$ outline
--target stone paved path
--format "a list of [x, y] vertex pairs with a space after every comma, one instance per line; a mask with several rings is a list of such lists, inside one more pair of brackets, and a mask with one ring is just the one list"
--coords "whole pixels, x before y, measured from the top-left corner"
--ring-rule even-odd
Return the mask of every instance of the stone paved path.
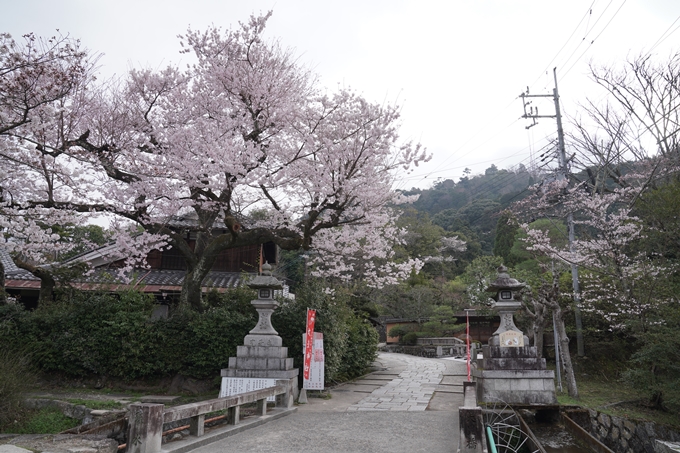
[[434, 393], [435, 388], [442, 380], [446, 365], [440, 361], [429, 360], [406, 355], [400, 355], [395, 359], [406, 363], [407, 369], [399, 374], [397, 378], [393, 379], [358, 402], [347, 408], [347, 411], [378, 411], [382, 410], [395, 411], [425, 411]]
[[458, 407], [463, 404], [462, 383], [465, 378], [465, 364], [446, 360], [422, 358], [399, 354], [381, 353], [378, 358], [379, 369], [356, 381], [333, 388], [329, 399], [309, 397], [309, 403], [298, 406], [298, 412], [194, 450], [195, 453], [254, 452], [281, 453], [412, 453], [416, 452], [437, 453], [452, 453], [458, 450]]

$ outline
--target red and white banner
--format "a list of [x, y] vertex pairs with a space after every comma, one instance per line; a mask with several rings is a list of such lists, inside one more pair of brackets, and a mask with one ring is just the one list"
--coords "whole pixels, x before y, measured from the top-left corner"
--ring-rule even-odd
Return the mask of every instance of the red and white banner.
[[[309, 379], [303, 379], [303, 388], [310, 390], [324, 390], [324, 367], [325, 361], [324, 356], [323, 337], [323, 333], [318, 332], [314, 332], [314, 336], [313, 351]], [[303, 334], [303, 348], [306, 343], [306, 334]]]
[[306, 335], [305, 342], [304, 354], [303, 379], [309, 379], [310, 375], [311, 366], [313, 350], [314, 333], [314, 329], [316, 314], [316, 310], [307, 309]]

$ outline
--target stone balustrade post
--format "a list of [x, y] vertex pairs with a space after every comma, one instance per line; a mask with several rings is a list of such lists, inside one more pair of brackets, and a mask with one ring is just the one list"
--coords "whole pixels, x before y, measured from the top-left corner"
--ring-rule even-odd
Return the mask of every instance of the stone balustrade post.
[[477, 404], [476, 391], [476, 382], [464, 382], [464, 402], [463, 406], [459, 407], [459, 429], [460, 435], [458, 453], [482, 453], [486, 451], [486, 443], [484, 433], [482, 410]]
[[163, 423], [164, 419], [164, 404], [139, 403], [129, 405], [129, 416], [127, 438], [127, 453], [158, 453], [161, 451]]
[[284, 380], [276, 380], [277, 384], [285, 384], [287, 389], [288, 390], [284, 393], [276, 396], [276, 407], [285, 408], [289, 408], [293, 407], [295, 395], [294, 392], [297, 388], [297, 377], [293, 378]]

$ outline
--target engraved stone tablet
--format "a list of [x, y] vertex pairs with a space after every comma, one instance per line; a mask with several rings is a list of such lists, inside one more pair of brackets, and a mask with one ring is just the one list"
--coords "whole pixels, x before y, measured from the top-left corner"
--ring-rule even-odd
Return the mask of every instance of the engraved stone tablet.
[[508, 330], [499, 334], [500, 346], [503, 347], [523, 347], [524, 345], [523, 333], [512, 330]]

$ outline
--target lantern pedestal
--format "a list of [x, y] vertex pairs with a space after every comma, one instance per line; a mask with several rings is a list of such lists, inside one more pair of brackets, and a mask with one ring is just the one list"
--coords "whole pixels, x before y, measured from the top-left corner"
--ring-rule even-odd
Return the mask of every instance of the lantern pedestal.
[[262, 275], [257, 276], [248, 286], [258, 290], [258, 298], [250, 303], [256, 308], [259, 317], [257, 325], [245, 336], [243, 346], [237, 346], [237, 357], [229, 357], [228, 368], [221, 369], [222, 383], [219, 397], [230, 396], [236, 394], [275, 386], [279, 381], [285, 380], [290, 390], [287, 394], [276, 396], [277, 406], [292, 407], [298, 391], [297, 380], [299, 370], [293, 367], [293, 359], [287, 356], [288, 348], [282, 346], [282, 340], [271, 324], [271, 315], [279, 303], [274, 298], [274, 290], [282, 288], [281, 282], [271, 275], [271, 265], [264, 264]]
[[486, 403], [501, 402], [518, 405], [557, 405], [554, 381], [554, 370], [546, 370], [546, 362], [544, 358], [539, 358], [536, 348], [529, 345], [529, 340], [514, 324], [513, 313], [521, 307], [521, 302], [515, 299], [517, 291], [525, 286], [509, 276], [505, 268], [500, 266], [498, 278], [486, 291], [495, 293], [493, 308], [497, 310], [501, 318], [499, 327], [489, 340], [488, 345], [483, 347], [483, 365], [472, 373], [477, 385], [477, 399]]

